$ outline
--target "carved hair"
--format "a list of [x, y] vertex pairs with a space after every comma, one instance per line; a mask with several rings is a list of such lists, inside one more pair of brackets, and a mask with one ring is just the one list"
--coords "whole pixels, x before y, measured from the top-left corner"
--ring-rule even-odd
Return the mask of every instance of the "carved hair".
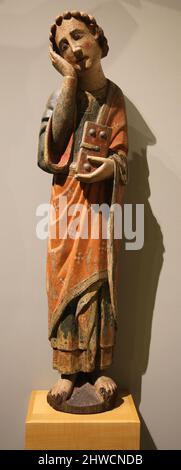
[[80, 21], [84, 22], [90, 31], [93, 35], [97, 34], [98, 36], [97, 40], [99, 45], [102, 50], [102, 58], [106, 56], [108, 53], [109, 48], [107, 40], [102, 29], [97, 23], [94, 17], [85, 13], [77, 11], [73, 11], [69, 12], [65, 12], [61, 15], [56, 18], [55, 22], [51, 27], [51, 33], [49, 37], [54, 49], [59, 54], [59, 50], [56, 43], [55, 39], [57, 26], [61, 25], [63, 20], [68, 20], [72, 18], [72, 17]]

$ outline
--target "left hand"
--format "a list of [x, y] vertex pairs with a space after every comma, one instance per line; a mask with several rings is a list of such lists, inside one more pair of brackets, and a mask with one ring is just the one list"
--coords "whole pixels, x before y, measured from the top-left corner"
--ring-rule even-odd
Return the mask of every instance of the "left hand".
[[114, 163], [112, 159], [100, 157], [92, 156], [88, 156], [87, 159], [90, 163], [96, 166], [100, 166], [91, 173], [86, 174], [82, 174], [78, 173], [75, 175], [75, 179], [81, 182], [92, 183], [101, 181], [113, 177], [114, 171]]

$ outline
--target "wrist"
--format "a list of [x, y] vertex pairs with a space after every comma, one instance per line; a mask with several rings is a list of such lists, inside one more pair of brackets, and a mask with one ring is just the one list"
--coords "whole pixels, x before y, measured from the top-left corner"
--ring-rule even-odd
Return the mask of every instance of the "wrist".
[[70, 75], [66, 75], [65, 77], [64, 75], [64, 80], [68, 83], [73, 84], [77, 84], [77, 76], [75, 75], [76, 76]]

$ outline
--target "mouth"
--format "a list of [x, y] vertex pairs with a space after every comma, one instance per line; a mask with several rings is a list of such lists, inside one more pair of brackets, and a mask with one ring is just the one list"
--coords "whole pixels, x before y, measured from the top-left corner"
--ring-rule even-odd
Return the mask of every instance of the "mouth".
[[83, 62], [86, 58], [87, 57], [82, 57], [81, 59], [77, 59], [76, 62], [76, 64], [79, 64]]
[[86, 64], [86, 61], [87, 57], [85, 56], [80, 59], [77, 59], [75, 63], [75, 68], [76, 68], [78, 72], [82, 72], [85, 68]]
[[86, 62], [88, 58], [87, 56], [83, 56], [81, 59], [77, 59], [74, 63], [74, 67], [75, 67], [77, 71], [81, 73], [82, 72], [86, 69]]

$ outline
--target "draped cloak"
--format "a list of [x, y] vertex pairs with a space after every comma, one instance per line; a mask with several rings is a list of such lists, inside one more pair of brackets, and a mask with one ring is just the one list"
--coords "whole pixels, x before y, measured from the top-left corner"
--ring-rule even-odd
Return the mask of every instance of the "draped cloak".
[[[53, 94], [48, 103], [42, 119], [42, 127], [40, 133], [44, 145], [39, 147], [39, 159], [38, 163], [41, 169], [54, 174], [51, 194], [50, 229], [48, 245], [46, 277], [47, 281], [49, 338], [53, 349], [53, 367], [57, 368], [61, 373], [74, 373], [80, 371], [89, 372], [97, 368], [103, 369], [112, 363], [118, 312], [117, 298], [118, 282], [118, 265], [120, 246], [120, 238], [115, 238], [115, 214], [113, 208], [116, 203], [122, 204], [124, 186], [127, 182], [127, 126], [124, 96], [119, 87], [107, 79], [107, 85], [103, 100], [99, 106], [95, 107], [98, 102], [97, 97], [88, 92], [84, 92], [89, 104], [86, 112], [80, 121], [81, 95], [78, 100], [75, 109], [75, 126], [71, 135], [66, 149], [58, 163], [54, 163], [52, 140], [52, 114], [58, 98], [58, 93]], [[108, 155], [114, 162], [114, 178], [94, 183], [83, 183], [75, 180], [76, 165], [85, 119], [94, 121], [112, 128], [111, 138]], [[108, 224], [108, 235], [102, 235], [103, 226], [107, 219], [104, 210], [93, 218], [91, 207], [95, 204], [107, 204], [110, 209]], [[79, 236], [72, 237], [72, 231], [75, 227], [77, 219]], [[97, 230], [98, 236], [91, 235]]]

